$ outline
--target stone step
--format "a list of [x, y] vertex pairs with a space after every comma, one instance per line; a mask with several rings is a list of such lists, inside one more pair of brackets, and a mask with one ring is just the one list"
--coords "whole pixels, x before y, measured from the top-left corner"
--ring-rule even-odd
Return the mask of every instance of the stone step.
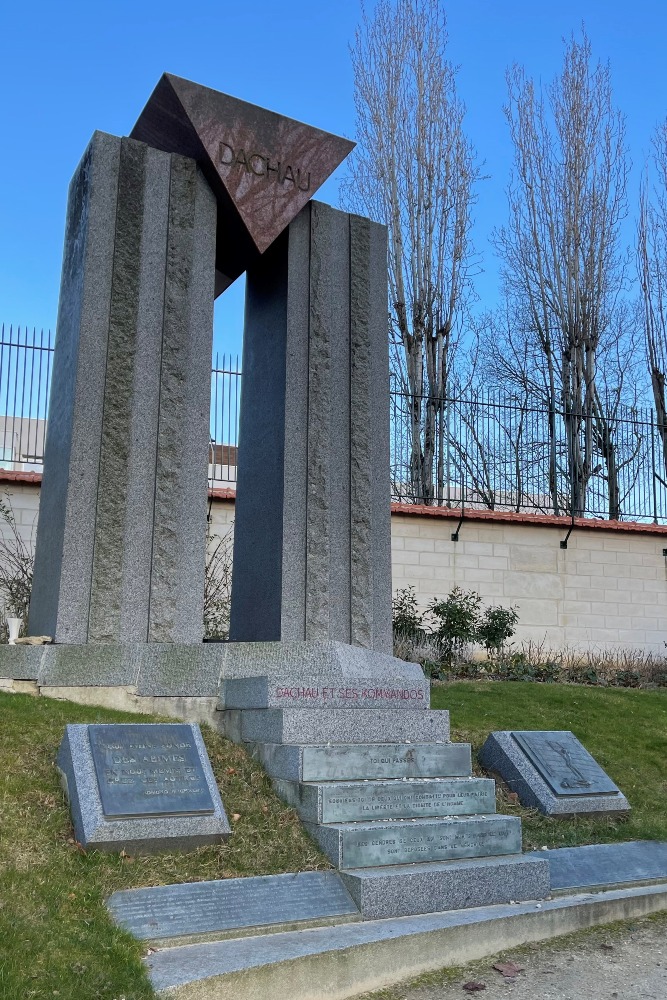
[[305, 823], [306, 828], [338, 869], [351, 869], [517, 854], [522, 850], [520, 818], [497, 815], [485, 816], [320, 825]]
[[323, 743], [348, 744], [384, 743], [388, 740], [411, 743], [449, 742], [449, 714], [446, 710], [346, 709], [315, 709], [283, 708], [285, 709], [227, 710], [221, 712], [225, 734], [236, 742], [251, 742], [319, 745]]
[[220, 703], [222, 709], [308, 708], [313, 709], [428, 709], [430, 704], [430, 684], [421, 671], [418, 679], [391, 674], [383, 678], [361, 676], [342, 679], [338, 677], [315, 677], [311, 674], [299, 673], [227, 679], [223, 679]]
[[491, 814], [495, 812], [495, 781], [482, 778], [437, 778], [425, 779], [316, 783], [302, 783], [274, 779], [273, 784], [278, 795], [297, 810], [302, 820], [313, 823], [345, 823], [349, 822], [405, 819], [459, 815]]
[[170, 946], [190, 942], [280, 932], [294, 926], [302, 927], [345, 922], [359, 919], [359, 912], [339, 874], [329, 871], [229, 879], [116, 891], [106, 903], [116, 923], [137, 938], [161, 946]]
[[469, 744], [457, 743], [442, 743], [420, 744], [391, 743], [324, 746], [301, 746], [259, 743], [251, 743], [247, 748], [273, 778], [295, 781], [333, 781], [430, 777], [467, 777], [471, 775], [471, 749]]
[[547, 859], [524, 855], [432, 863], [341, 871], [341, 877], [365, 920], [371, 920], [484, 906], [529, 900], [541, 900], [550, 895], [550, 867]]
[[587, 893], [541, 902], [530, 901], [380, 920], [365, 920], [334, 926], [150, 951], [144, 961], [154, 989], [159, 995], [197, 1000], [217, 998], [269, 998], [273, 1000], [313, 1000], [314, 996], [351, 997], [376, 991], [448, 966], [461, 966], [532, 942], [552, 940], [557, 936], [620, 920], [635, 919], [667, 908], [667, 889], [662, 885], [593, 894]]

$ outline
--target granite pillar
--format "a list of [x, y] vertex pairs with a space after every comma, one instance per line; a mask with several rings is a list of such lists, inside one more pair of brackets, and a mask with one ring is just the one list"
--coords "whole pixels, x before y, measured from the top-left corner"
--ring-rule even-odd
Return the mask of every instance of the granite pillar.
[[30, 633], [52, 635], [57, 643], [201, 642], [202, 635], [203, 580], [205, 559], [208, 421], [216, 227], [216, 201], [194, 160], [157, 150], [142, 143], [96, 132], [72, 180], [69, 196], [61, 290], [30, 617]]
[[230, 638], [234, 641], [335, 641], [391, 652], [391, 595], [386, 228], [313, 201], [308, 204], [247, 273], [242, 389]]

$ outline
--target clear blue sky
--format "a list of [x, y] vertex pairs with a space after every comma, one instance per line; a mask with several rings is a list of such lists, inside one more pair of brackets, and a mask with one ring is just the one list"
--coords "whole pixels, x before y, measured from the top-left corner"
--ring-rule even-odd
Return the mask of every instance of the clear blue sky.
[[[358, 0], [288, 4], [272, 0], [175, 2], [171, 0], [116, 0], [107, 4], [38, 0], [32, 3], [7, 3], [0, 18], [3, 139], [0, 161], [0, 322], [55, 327], [67, 184], [93, 129], [126, 135], [162, 72], [168, 71], [354, 139], [353, 83], [348, 49], [359, 15]], [[551, 0], [453, 0], [444, 4], [449, 19], [450, 57], [461, 66], [459, 88], [468, 108], [467, 128], [491, 177], [480, 187], [474, 236], [486, 270], [477, 283], [482, 302], [491, 304], [497, 295], [497, 267], [487, 240], [492, 228], [505, 220], [504, 189], [512, 160], [502, 111], [505, 67], [515, 60], [524, 64], [531, 74], [548, 82], [561, 65], [564, 38], [584, 20], [596, 55], [611, 61], [616, 101], [628, 117], [628, 139], [635, 167], [634, 186], [655, 124], [667, 115], [666, 0]], [[240, 349], [241, 296], [233, 285], [216, 307], [216, 346], [221, 352]], [[343, 166], [317, 196], [337, 205], [338, 179]]]

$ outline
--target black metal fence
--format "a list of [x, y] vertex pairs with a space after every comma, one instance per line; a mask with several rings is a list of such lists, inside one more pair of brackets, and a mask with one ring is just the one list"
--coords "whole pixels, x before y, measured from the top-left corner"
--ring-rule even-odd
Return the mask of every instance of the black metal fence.
[[[601, 422], [590, 415], [565, 413], [558, 408], [507, 393], [479, 392], [451, 393], [443, 400], [409, 396], [391, 382], [391, 475], [393, 500], [404, 503], [446, 506], [458, 509], [485, 509], [667, 523], [667, 478], [663, 444], [653, 409], [617, 408]], [[53, 349], [52, 334], [2, 326], [0, 338], [0, 467], [17, 471], [41, 471], [42, 465]], [[236, 476], [241, 374], [238, 356], [216, 355], [211, 380], [209, 480], [214, 487], [235, 487]], [[418, 434], [416, 428], [426, 424], [427, 432]]]
[[[565, 412], [559, 407], [505, 393], [482, 391], [450, 394], [442, 400], [410, 396], [393, 385], [391, 395], [391, 470], [393, 499], [406, 503], [420, 503], [466, 509], [482, 509], [661, 523], [667, 520], [667, 479], [663, 458], [663, 446], [654, 411], [649, 408], [601, 407], [601, 414]], [[428, 426], [426, 433], [416, 434], [416, 421]]]

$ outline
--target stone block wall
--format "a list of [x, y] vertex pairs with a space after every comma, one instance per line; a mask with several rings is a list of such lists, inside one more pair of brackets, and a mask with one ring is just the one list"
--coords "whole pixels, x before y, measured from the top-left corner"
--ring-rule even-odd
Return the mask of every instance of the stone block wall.
[[518, 607], [520, 617], [515, 640], [542, 643], [549, 648], [609, 649], [633, 648], [665, 655], [667, 636], [667, 559], [662, 553], [667, 544], [667, 528], [599, 522], [578, 523], [568, 538], [566, 550], [560, 547], [571, 523], [565, 519], [489, 513], [463, 522], [456, 542], [451, 538], [459, 518], [434, 514], [405, 514], [395, 507], [392, 518], [392, 579], [394, 591], [413, 585], [422, 608], [434, 598], [442, 598], [455, 586], [479, 592], [486, 604]]

